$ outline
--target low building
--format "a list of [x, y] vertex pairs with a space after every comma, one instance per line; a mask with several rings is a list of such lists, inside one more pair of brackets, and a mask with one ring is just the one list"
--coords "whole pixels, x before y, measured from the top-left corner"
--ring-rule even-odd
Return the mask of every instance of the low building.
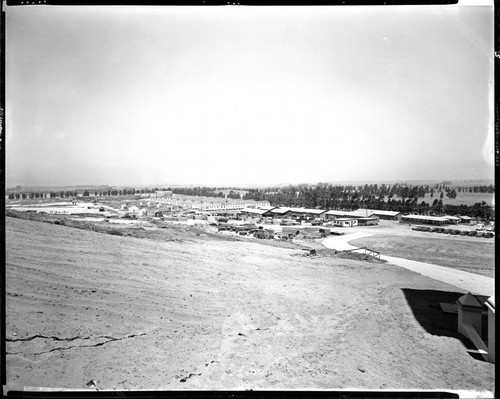
[[326, 212], [326, 210], [317, 209], [297, 208], [289, 208], [289, 211], [288, 216], [292, 217], [293, 218], [322, 218], [323, 216]]
[[369, 217], [358, 218], [357, 220], [358, 222], [358, 226], [365, 226], [374, 225], [378, 225], [379, 221], [379, 217], [375, 216], [371, 216]]
[[401, 212], [396, 211], [376, 210], [368, 210], [371, 217], [372, 216], [376, 216], [380, 218], [378, 219], [385, 220], [391, 220], [398, 221], [400, 220], [402, 215]]
[[474, 219], [468, 216], [459, 216], [461, 224], [462, 223], [472, 223], [470, 222]]
[[274, 218], [282, 218], [288, 216], [289, 211], [290, 213], [290, 208], [286, 208], [278, 207], [280, 208], [276, 208], [269, 211], [269, 215], [273, 217]]
[[324, 215], [325, 219], [330, 219], [343, 218], [348, 217], [350, 212], [346, 211], [328, 210]]
[[344, 211], [332, 210], [325, 212], [324, 217], [328, 219], [341, 218], [361, 218], [378, 217], [379, 219], [390, 220], [400, 220], [401, 216], [402, 216], [400, 212], [393, 211], [375, 210], [361, 208], [355, 211]]
[[155, 191], [155, 194], [153, 194], [157, 197], [172, 197], [173, 193], [171, 190], [165, 190], [161, 191]]
[[278, 207], [267, 205], [265, 206], [258, 206], [258, 209], [262, 209], [265, 210], [270, 211], [277, 208]]
[[261, 217], [267, 216], [269, 212], [269, 211], [265, 209], [251, 208], [245, 208], [240, 211], [242, 216]]
[[441, 225], [450, 224], [449, 220], [443, 217], [439, 217], [419, 215], [402, 215], [400, 221], [402, 223], [409, 223], [424, 224], [437, 225]]
[[324, 218], [326, 219], [347, 218], [357, 218], [368, 217], [371, 215], [367, 213], [365, 209], [360, 209], [356, 211], [345, 211], [331, 210], [324, 213]]
[[444, 218], [446, 218], [449, 222], [451, 224], [459, 224], [461, 221], [459, 217], [451, 216], [444, 216]]
[[337, 218], [332, 221], [332, 222], [334, 226], [341, 227], [353, 227], [358, 226], [358, 218]]

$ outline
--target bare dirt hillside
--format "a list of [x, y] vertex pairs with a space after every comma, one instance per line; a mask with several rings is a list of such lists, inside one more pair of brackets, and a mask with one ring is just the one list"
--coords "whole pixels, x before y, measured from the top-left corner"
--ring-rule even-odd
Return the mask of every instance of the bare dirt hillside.
[[233, 389], [388, 388], [493, 390], [494, 365], [472, 358], [456, 332], [456, 315], [443, 313], [438, 302], [454, 302], [463, 292], [456, 288], [395, 266], [324, 256], [313, 258], [290, 256], [295, 250], [241, 241], [211, 240], [193, 235], [189, 241], [161, 241], [106, 234], [46, 223], [7, 218], [7, 373], [9, 389], [21, 389], [25, 386], [81, 388], [92, 378], [100, 389], [154, 388], [173, 389]]

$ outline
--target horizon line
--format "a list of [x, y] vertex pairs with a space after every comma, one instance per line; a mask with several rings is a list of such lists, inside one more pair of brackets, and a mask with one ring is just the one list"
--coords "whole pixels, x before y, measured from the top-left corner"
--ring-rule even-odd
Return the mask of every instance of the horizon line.
[[423, 184], [430, 183], [447, 183], [470, 182], [487, 181], [494, 184], [496, 179], [492, 178], [456, 179], [445, 179], [414, 179], [408, 180], [402, 179], [380, 180], [338, 180], [310, 182], [298, 182], [294, 183], [290, 182], [270, 183], [252, 183], [230, 184], [196, 183], [161, 183], [139, 184], [73, 184], [75, 185], [64, 184], [26, 185], [18, 184], [14, 186], [6, 187], [6, 190], [12, 190], [19, 186], [24, 189], [35, 188], [39, 189], [44, 188], [85, 188], [98, 187], [121, 188], [135, 188], [139, 187], [144, 188], [186, 187], [236, 188], [272, 187], [275, 186], [290, 186], [328, 184], [390, 184], [420, 182]]

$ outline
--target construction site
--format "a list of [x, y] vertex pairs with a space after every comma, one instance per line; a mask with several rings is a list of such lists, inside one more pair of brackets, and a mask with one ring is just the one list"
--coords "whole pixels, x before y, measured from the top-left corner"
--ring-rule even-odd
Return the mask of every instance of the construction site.
[[[238, 204], [241, 209], [200, 210], [164, 202], [150, 196], [127, 201], [49, 202], [10, 204], [7, 208], [7, 348], [8, 379], [11, 389], [86, 387], [91, 379], [100, 390], [127, 389], [302, 389], [321, 387], [327, 389], [427, 389], [431, 386], [477, 397], [490, 394], [494, 376], [494, 260], [493, 241], [482, 237], [426, 231], [399, 222], [398, 216], [363, 210], [357, 213], [360, 219], [375, 219], [378, 223], [342, 227], [332, 222], [354, 216], [317, 210]], [[453, 224], [453, 229], [476, 231], [476, 225], [468, 223]], [[180, 197], [175, 200], [188, 205], [192, 199]]]
[[310, 390], [322, 397], [381, 397], [495, 398], [495, 282], [496, 272], [495, 165], [499, 164], [495, 143], [494, 72], [497, 16], [493, 2], [443, 1], [430, 5], [342, 2], [342, 6], [264, 7], [234, 3], [152, 7], [138, 4], [68, 6], [59, 2], [3, 1], [2, 5], [6, 110], [2, 114], [3, 203], [5, 231], [3, 358], [0, 363], [4, 394], [15, 397], [80, 395], [141, 396], [129, 391], [187, 391], [173, 394], [183, 396], [203, 390], [217, 390], [216, 396], [245, 396], [279, 390]]

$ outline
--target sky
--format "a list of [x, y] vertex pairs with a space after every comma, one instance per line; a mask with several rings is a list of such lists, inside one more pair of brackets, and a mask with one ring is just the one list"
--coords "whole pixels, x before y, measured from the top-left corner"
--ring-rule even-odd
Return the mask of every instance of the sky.
[[247, 184], [311, 183], [339, 181], [382, 181], [492, 179], [494, 166], [493, 115], [493, 4], [487, 1], [483, 6], [277, 7], [92, 7], [26, 6], [6, 7], [6, 186], [97, 185], [197, 184], [241, 187]]

